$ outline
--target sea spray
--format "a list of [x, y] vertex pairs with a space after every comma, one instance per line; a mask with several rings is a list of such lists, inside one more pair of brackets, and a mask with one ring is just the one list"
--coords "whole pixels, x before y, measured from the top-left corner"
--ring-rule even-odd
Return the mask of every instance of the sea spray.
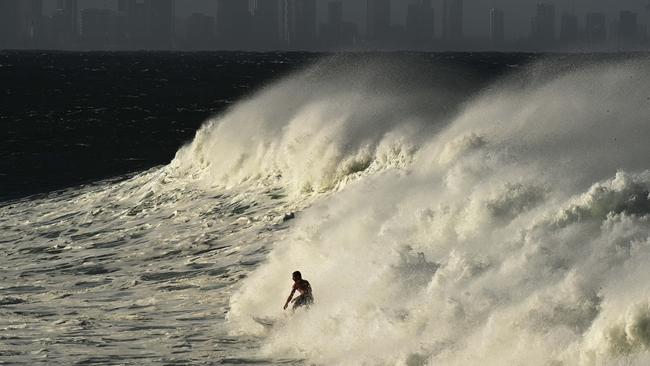
[[[408, 163], [392, 170], [366, 175], [334, 196], [316, 203], [300, 214], [287, 238], [276, 244], [266, 263], [257, 268], [231, 298], [230, 325], [232, 333], [266, 334], [266, 355], [290, 354], [322, 364], [567, 365], [644, 364], [648, 359], [646, 310], [650, 287], [647, 271], [640, 270], [650, 259], [650, 173], [648, 167], [650, 124], [646, 123], [650, 110], [650, 65], [644, 61], [580, 68], [528, 83], [506, 82], [476, 98], [451, 118], [444, 129], [430, 130], [426, 138], [401, 135], [414, 154]], [[256, 315], [281, 316], [282, 311], [277, 301], [288, 287], [288, 272], [300, 268], [317, 293], [316, 305], [307, 312], [300, 312], [267, 334], [249, 318]], [[390, 127], [394, 134], [409, 127], [397, 119]], [[421, 268], [427, 281], [416, 280], [409, 274]], [[417, 267], [423, 261], [432, 265]]]

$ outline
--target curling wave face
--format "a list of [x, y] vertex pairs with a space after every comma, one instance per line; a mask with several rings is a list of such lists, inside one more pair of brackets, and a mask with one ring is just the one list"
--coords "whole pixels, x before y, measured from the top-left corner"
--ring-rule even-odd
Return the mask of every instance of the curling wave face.
[[[432, 86], [393, 65], [329, 61], [270, 86], [207, 123], [169, 165], [126, 179], [10, 203], [0, 208], [0, 225], [6, 233], [7, 268], [4, 277], [17, 279], [16, 286], [3, 288], [3, 303], [23, 309], [20, 316], [2, 315], [4, 329], [17, 338], [51, 333], [20, 349], [31, 356], [67, 361], [97, 360], [121, 362], [132, 356], [140, 362], [198, 362], [203, 356], [240, 362], [306, 362], [319, 364], [486, 365], [590, 365], [647, 364], [650, 360], [650, 169], [649, 163], [650, 63], [643, 61], [560, 67], [553, 63], [529, 67], [474, 94], [448, 78]], [[291, 272], [299, 268], [315, 290], [316, 305], [287, 317], [282, 310]], [[125, 359], [110, 359], [111, 351], [80, 349], [80, 338], [118, 350]], [[279, 318], [274, 327], [264, 327], [253, 318]], [[297, 219], [285, 222], [283, 214], [295, 210]], [[53, 307], [72, 309], [73, 313], [52, 312]]]

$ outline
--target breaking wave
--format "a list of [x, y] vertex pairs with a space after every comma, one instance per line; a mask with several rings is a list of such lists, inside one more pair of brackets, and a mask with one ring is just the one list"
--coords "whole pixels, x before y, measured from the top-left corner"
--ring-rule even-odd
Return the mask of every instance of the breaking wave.
[[[243, 122], [237, 109], [218, 124], [208, 125], [188, 150], [197, 149], [223, 182], [275, 172], [298, 190], [325, 190], [362, 171], [365, 175], [336, 194], [317, 201], [299, 215], [289, 234], [275, 245], [266, 262], [251, 273], [231, 299], [228, 317], [231, 332], [265, 336], [265, 355], [290, 355], [320, 364], [489, 365], [519, 364], [544, 365], [645, 364], [650, 359], [648, 318], [650, 246], [650, 173], [648, 167], [650, 124], [650, 70], [646, 61], [570, 68], [544, 78], [530, 77], [538, 70], [552, 70], [551, 65], [538, 66], [493, 87], [464, 103], [452, 116], [432, 115], [419, 121], [390, 113], [409, 94], [354, 97], [357, 93], [353, 87], [338, 90], [353, 96], [320, 95], [315, 102], [300, 103], [299, 112], [270, 125], [253, 116], [242, 119], [258, 127], [239, 130], [232, 124]], [[317, 302], [310, 311], [288, 316], [280, 310], [292, 270], [301, 269], [314, 288]], [[253, 317], [280, 319], [271, 330], [253, 321]], [[224, 163], [215, 149], [224, 148], [236, 153]], [[256, 99], [239, 106], [249, 111]]]
[[[1, 304], [29, 308], [43, 320], [55, 314], [60, 320], [25, 322], [24, 318], [4, 318], [9, 339], [45, 334], [72, 337], [69, 345], [51, 346], [51, 338], [34, 340], [40, 349], [24, 351], [71, 363], [91, 357], [110, 363], [113, 346], [122, 354], [177, 362], [192, 363], [205, 355], [234, 362], [306, 362], [310, 364], [483, 365], [644, 365], [650, 362], [650, 122], [650, 63], [646, 61], [568, 65], [561, 60], [528, 67], [474, 92], [449, 66], [440, 67], [432, 81], [398, 63], [328, 61], [266, 87], [205, 124], [169, 165], [117, 182], [107, 182], [7, 204], [0, 208], [7, 273], [18, 281]], [[290, 285], [290, 273], [299, 268], [314, 288], [316, 303], [309, 311], [285, 312], [281, 309]], [[79, 351], [79, 334], [105, 348]], [[263, 326], [254, 319], [271, 319], [275, 326]], [[53, 312], [51, 308], [70, 309], [70, 313]]]

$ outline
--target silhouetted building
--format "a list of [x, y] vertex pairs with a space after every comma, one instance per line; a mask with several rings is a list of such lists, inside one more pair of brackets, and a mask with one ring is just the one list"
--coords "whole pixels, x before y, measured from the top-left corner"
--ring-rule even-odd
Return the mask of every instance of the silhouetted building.
[[14, 8], [15, 4], [13, 1], [5, 0], [0, 0], [0, 49], [7, 48], [11, 47], [15, 39], [14, 32], [17, 27], [12, 24], [13, 19], [15, 19], [15, 16], [12, 16], [16, 9]]
[[217, 0], [216, 30], [219, 48], [226, 49], [242, 49], [248, 46], [250, 39], [250, 15], [248, 7], [248, 1], [236, 0]]
[[328, 24], [339, 24], [343, 23], [343, 1], [330, 1], [328, 4]]
[[59, 31], [66, 40], [64, 41], [74, 41], [79, 34], [79, 2], [76, 0], [57, 0], [56, 12], [58, 17], [58, 25]]
[[505, 40], [505, 20], [504, 13], [501, 9], [492, 8], [490, 11], [490, 41], [492, 46], [496, 48], [503, 47]]
[[43, 0], [0, 0], [0, 48], [12, 48], [39, 47], [43, 45], [48, 33], [45, 28], [45, 18], [43, 15]]
[[254, 0], [253, 7], [252, 35], [253, 43], [253, 47], [257, 49], [269, 50], [281, 48], [280, 39], [280, 16], [281, 0]]
[[550, 45], [554, 42], [555, 38], [556, 17], [555, 12], [555, 7], [553, 4], [543, 3], [538, 3], [536, 14], [532, 20], [532, 38], [537, 44], [539, 46], [545, 47]]
[[96, 49], [103, 49], [109, 44], [114, 42], [115, 36], [115, 17], [113, 12], [107, 9], [88, 8], [81, 11], [81, 17], [80, 32], [85, 47]]
[[574, 14], [567, 14], [563, 14], [561, 19], [560, 34], [560, 39], [563, 43], [568, 44], [577, 42], [579, 39], [579, 26], [578, 17]]
[[409, 4], [407, 12], [406, 25], [406, 32], [410, 41], [418, 43], [428, 42], [434, 37], [435, 31], [435, 13], [430, 0], [422, 0], [415, 3]]
[[344, 47], [349, 47], [354, 45], [358, 32], [356, 24], [343, 21], [343, 1], [330, 1], [328, 4], [328, 22], [320, 25], [320, 35], [322, 46], [328, 49], [334, 49]]
[[146, 48], [150, 39], [150, 23], [149, 25], [150, 4], [151, 0], [127, 0], [127, 37], [131, 47], [140, 48]]
[[185, 47], [193, 49], [198, 49], [205, 50], [214, 48], [215, 30], [215, 18], [201, 13], [193, 13], [187, 20], [187, 28], [186, 26], [187, 37], [185, 41]]
[[118, 5], [117, 3], [118, 8], [118, 12], [127, 12], [128, 8], [127, 7], [127, 1], [129, 0], [118, 0]]
[[601, 13], [589, 13], [586, 17], [585, 31], [586, 41], [593, 43], [601, 43], [606, 41], [607, 37], [607, 33], [606, 18], [605, 14]]
[[152, 0], [150, 7], [150, 36], [151, 46], [154, 48], [167, 49], [172, 48], [175, 31], [174, 21], [175, 15], [175, 0]]
[[25, 47], [40, 46], [45, 35], [44, 24], [44, 18], [42, 14], [43, 7], [42, 0], [0, 0], [0, 48], [20, 48]]
[[463, 17], [464, 13], [463, 4], [463, 0], [443, 0], [442, 34], [444, 40], [456, 42], [463, 38]]
[[373, 40], [384, 40], [388, 38], [391, 32], [391, 0], [366, 0], [366, 38]]
[[131, 47], [140, 48], [153, 48], [157, 49], [170, 48], [173, 44], [173, 40], [175, 32], [175, 24], [174, 20], [175, 12], [175, 0], [120, 0], [118, 3], [118, 16], [123, 17], [123, 20], [118, 20], [119, 25], [123, 24], [126, 29], [123, 32], [127, 41]]
[[21, 9], [23, 1], [17, 0], [0, 0], [0, 48], [17, 48], [21, 38], [23, 38], [25, 28], [20, 19]]
[[637, 14], [633, 12], [629, 11], [621, 11], [619, 15], [619, 20], [617, 29], [618, 33], [618, 37], [620, 41], [629, 43], [634, 42], [638, 40], [638, 31]]
[[29, 8], [26, 14], [28, 18], [27, 20], [28, 28], [28, 35], [31, 42], [34, 42], [34, 46], [41, 46], [46, 36], [45, 22], [45, 18], [43, 15], [43, 0], [29, 0]]
[[290, 49], [299, 50], [308, 50], [314, 48], [316, 37], [316, 0], [284, 0], [281, 4], [281, 11], [280, 16], [281, 22], [280, 26], [281, 30], [282, 39]]

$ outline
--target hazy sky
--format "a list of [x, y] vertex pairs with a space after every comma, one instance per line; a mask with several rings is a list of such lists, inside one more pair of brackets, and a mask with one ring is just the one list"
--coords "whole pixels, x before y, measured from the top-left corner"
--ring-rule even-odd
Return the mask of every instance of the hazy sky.
[[[530, 28], [530, 19], [539, 0], [465, 0], [465, 31], [468, 36], [478, 36], [485, 35], [488, 24], [488, 12], [491, 7], [500, 7], [505, 11], [506, 21], [506, 32], [508, 38], [516, 38], [528, 35]], [[617, 17], [620, 10], [630, 10], [638, 12], [640, 16], [639, 22], [643, 24], [650, 24], [650, 18], [645, 11], [645, 6], [650, 0], [557, 0], [553, 1], [546, 1], [556, 5], [558, 16], [572, 9], [581, 16], [588, 12], [595, 11], [608, 13], [608, 22], [612, 21]], [[177, 0], [177, 15], [184, 18], [193, 12], [200, 12], [211, 14], [216, 12], [216, 0]], [[357, 22], [363, 30], [365, 26], [364, 11], [365, 0], [344, 0], [345, 16], [347, 20]], [[392, 23], [397, 24], [403, 24], [406, 14], [406, 8], [410, 0], [392, 0], [393, 10]], [[114, 8], [117, 0], [80, 0], [80, 7], [100, 7], [104, 6]], [[317, 0], [319, 4], [319, 15], [322, 21], [326, 16], [326, 8], [328, 0]], [[436, 11], [436, 21], [439, 28], [442, 0], [433, 0], [433, 4]], [[55, 0], [45, 0], [46, 11], [51, 11], [54, 7]], [[581, 18], [581, 24], [585, 20]]]

